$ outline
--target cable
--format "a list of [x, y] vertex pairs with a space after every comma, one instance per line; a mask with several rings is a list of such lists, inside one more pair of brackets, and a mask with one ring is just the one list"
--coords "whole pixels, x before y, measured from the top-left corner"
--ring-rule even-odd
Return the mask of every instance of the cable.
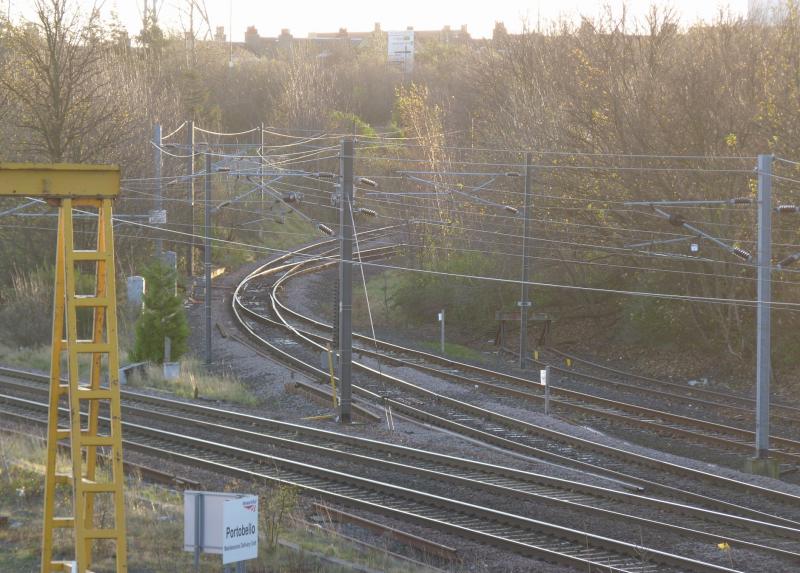
[[245, 131], [239, 132], [233, 132], [229, 133], [210, 131], [197, 126], [195, 126], [194, 129], [203, 133], [219, 136], [236, 136], [249, 134], [257, 131], [261, 128], [255, 127]]
[[180, 131], [186, 126], [187, 122], [185, 121], [179, 125], [176, 129], [169, 134], [161, 137], [161, 141], [162, 141], [171, 137]]

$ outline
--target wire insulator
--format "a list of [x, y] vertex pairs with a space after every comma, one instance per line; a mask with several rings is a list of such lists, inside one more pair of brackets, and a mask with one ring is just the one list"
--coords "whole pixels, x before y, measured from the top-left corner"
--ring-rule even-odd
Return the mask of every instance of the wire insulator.
[[736, 256], [746, 261], [752, 260], [752, 254], [746, 250], [739, 247], [734, 247], [731, 252]]
[[366, 216], [371, 217], [377, 217], [377, 213], [375, 210], [367, 208], [359, 208], [356, 212], [357, 214]]
[[753, 203], [753, 200], [750, 198], [746, 198], [742, 197], [744, 198], [735, 198], [730, 200], [730, 204], [733, 205], [749, 205]]
[[318, 172], [314, 174], [315, 177], [323, 179], [333, 179], [335, 176], [335, 174], [331, 172]]
[[319, 223], [316, 228], [324, 234], [329, 236], [333, 236], [334, 232], [331, 228], [326, 225], [322, 223]]
[[777, 268], [784, 268], [792, 265], [797, 262], [800, 258], [800, 253], [796, 253], [784, 259], [777, 264]]
[[513, 206], [505, 205], [504, 208], [507, 211], [513, 214], [518, 214], [519, 210]]
[[282, 195], [282, 201], [286, 203], [300, 203], [302, 199], [303, 195], [302, 193], [294, 192], [290, 192]]
[[668, 220], [671, 225], [680, 227], [684, 225], [686, 222], [685, 218], [680, 214], [670, 214]]
[[774, 210], [779, 213], [795, 213], [800, 212], [800, 207], [793, 205], [786, 204], [780, 205]]
[[518, 172], [514, 171], [508, 171], [510, 172], [506, 172], [503, 174], [507, 177], [519, 177], [522, 175]]
[[377, 182], [371, 179], [364, 177], [359, 177], [358, 180], [359, 183], [373, 188], [377, 188], [378, 186]]

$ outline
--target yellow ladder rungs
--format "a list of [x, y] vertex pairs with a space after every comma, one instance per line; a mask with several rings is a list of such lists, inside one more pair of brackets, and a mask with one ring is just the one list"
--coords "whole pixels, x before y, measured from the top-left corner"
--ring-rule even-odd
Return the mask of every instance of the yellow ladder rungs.
[[116, 485], [112, 483], [100, 483], [90, 480], [84, 478], [82, 481], [82, 487], [83, 491], [87, 492], [98, 493], [111, 493], [115, 492]]
[[104, 261], [108, 260], [108, 253], [101, 252], [90, 250], [81, 250], [79, 251], [74, 251], [72, 255], [73, 261]]
[[53, 517], [52, 523], [54, 528], [74, 528], [74, 518], [70, 517]]
[[94, 436], [82, 435], [78, 447], [93, 446], [110, 446], [114, 445], [115, 441], [114, 437], [108, 436]]
[[115, 539], [120, 535], [116, 529], [89, 529], [85, 531], [85, 539]]
[[86, 296], [80, 295], [76, 295], [74, 298], [74, 303], [76, 307], [107, 307], [110, 300], [106, 297]]
[[58, 391], [59, 395], [65, 395], [69, 393], [69, 385], [67, 384], [60, 384], [58, 387]]
[[81, 400], [89, 400], [93, 399], [98, 400], [111, 400], [112, 396], [110, 390], [104, 389], [95, 390], [93, 389], [80, 387], [79, 389], [78, 398]]
[[74, 346], [76, 353], [110, 353], [110, 348], [109, 344], [105, 343], [77, 342]]
[[56, 432], [56, 439], [60, 441], [60, 440], [69, 439], [71, 436], [71, 430], [67, 429], [58, 429]]
[[72, 573], [74, 565], [74, 561], [51, 561], [50, 564], [50, 571], [54, 573]]
[[73, 478], [71, 474], [68, 474], [59, 473], [55, 474], [55, 480], [57, 484], [71, 484]]

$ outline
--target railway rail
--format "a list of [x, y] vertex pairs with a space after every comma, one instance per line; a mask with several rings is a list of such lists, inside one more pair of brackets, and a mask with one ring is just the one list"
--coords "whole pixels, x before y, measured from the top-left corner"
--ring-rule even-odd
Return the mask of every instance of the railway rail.
[[[255, 443], [286, 452], [313, 452], [316, 458], [328, 458], [377, 471], [382, 475], [403, 474], [536, 504], [544, 503], [574, 512], [713, 543], [718, 541], [794, 563], [800, 556], [800, 522], [776, 510], [771, 513], [651, 479], [666, 470], [684, 482], [705, 481], [718, 488], [770, 499], [774, 506], [798, 507], [796, 496], [578, 439], [432, 392], [362, 363], [353, 364], [362, 371], [353, 392], [369, 401], [424, 422], [449, 429], [523, 454], [610, 478], [612, 487], [602, 487], [309, 428], [184, 402], [123, 391], [124, 416], [192, 430], [194, 438], [154, 427], [125, 422], [126, 447], [240, 477], [292, 484], [332, 501], [414, 522], [522, 554], [571, 565], [585, 571], [733, 571], [727, 567], [549, 523], [439, 495], [236, 446], [230, 443]], [[300, 272], [315, 272], [329, 252], [311, 253], [334, 242], [330, 239], [286, 254], [253, 272], [234, 290], [231, 308], [248, 335], [285, 361], [322, 379], [327, 377], [304, 347], [324, 348], [325, 336], [297, 328], [282, 316], [290, 311], [278, 302], [276, 291]], [[0, 367], [0, 408], [8, 417], [41, 424], [46, 407], [46, 376]], [[362, 341], [385, 348], [376, 359], [411, 366], [406, 350], [386, 350], [385, 343], [361, 336]], [[387, 257], [396, 252], [396, 245], [362, 250], [363, 259]], [[269, 301], [258, 301], [259, 289], [250, 289], [255, 279], [269, 284]], [[439, 357], [417, 356], [416, 366], [426, 368]], [[261, 327], [289, 334], [265, 338], [256, 331]], [[366, 346], [355, 351], [367, 355]]]
[[[663, 434], [675, 436], [735, 452], [747, 454], [753, 452], [755, 433], [749, 430], [601, 397], [556, 386], [551, 388], [551, 405], [587, 416], [601, 417], [611, 421]], [[445, 358], [437, 355], [405, 347], [355, 333], [354, 338], [364, 343], [353, 350], [378, 359], [389, 359], [395, 364], [405, 366], [463, 384], [477, 386], [495, 393], [540, 403], [544, 401], [543, 390], [539, 384], [528, 379], [502, 372]], [[332, 328], [326, 324], [288, 308], [277, 296], [277, 291], [286, 281], [303, 273], [318, 271], [335, 263], [330, 261], [321, 263], [309, 259], [285, 271], [271, 286], [270, 299], [274, 314], [287, 326], [292, 326], [284, 314], [326, 333]], [[773, 435], [770, 440], [774, 446], [771, 451], [774, 456], [789, 465], [786, 471], [796, 468], [800, 462], [800, 441]], [[319, 342], [326, 340], [323, 335], [294, 328], [295, 332]], [[580, 376], [617, 385], [622, 383], [600, 379], [595, 376], [576, 373]], [[556, 366], [555, 370], [566, 375], [574, 375], [571, 371]], [[249, 315], [257, 320], [267, 318], [264, 314], [255, 313]], [[715, 407], [729, 409], [732, 405], [713, 402]], [[710, 405], [709, 400], [701, 400], [696, 405]], [[370, 346], [380, 347], [382, 351], [373, 350]], [[784, 413], [792, 410], [783, 408]]]
[[[777, 512], [797, 504], [798, 498], [793, 495], [659, 460], [576, 438], [433, 393], [359, 363], [354, 363], [356, 367], [369, 373], [373, 380], [354, 386], [354, 393], [382, 406], [390, 406], [400, 413], [510, 450], [619, 480], [690, 503], [699, 504], [717, 510], [726, 511], [726, 503], [714, 497], [689, 491], [697, 481], [707, 481], [716, 492], [721, 488], [772, 499], [779, 505]], [[307, 337], [295, 327], [269, 318], [242, 303], [242, 298], [251, 296], [258, 299], [262, 293], [247, 291], [251, 277], [272, 275], [267, 265], [255, 272], [241, 283], [233, 296], [232, 309], [249, 336], [286, 361], [321, 378], [328, 374], [310, 364], [314, 359], [295, 356], [298, 351], [297, 339], [288, 341], [272, 333], [266, 337], [256, 333], [258, 323], [280, 328], [319, 350], [324, 347]], [[669, 481], [683, 482], [683, 489], [667, 485], [662, 478], [665, 470], [677, 477]], [[395, 392], [383, 385], [386, 380], [398, 385], [403, 390]], [[764, 518], [763, 512], [752, 508], [750, 515], [757, 519]], [[277, 272], [288, 272], [295, 265], [287, 264], [278, 268]]]
[[[328, 469], [323, 467], [233, 446], [227, 443], [194, 437], [129, 422], [123, 422], [126, 449], [245, 479], [292, 485], [320, 498], [423, 525], [525, 555], [572, 566], [588, 571], [647, 573], [681, 571], [732, 573], [732, 568], [549, 523], [425, 492]], [[46, 424], [48, 404], [1, 394], [0, 402], [5, 418], [27, 423]], [[107, 424], [107, 418], [101, 418], [101, 424]]]
[[[290, 450], [315, 453], [315, 458], [326, 456], [350, 463], [355, 467], [374, 467], [390, 473], [399, 472], [451, 483], [455, 486], [472, 486], [501, 495], [550, 503], [601, 517], [622, 519], [641, 526], [669, 531], [712, 542], [724, 540], [737, 547], [748, 547], [800, 559], [800, 523], [788, 525], [756, 520], [627, 492], [464, 459], [451, 456], [264, 418], [217, 408], [133, 392], [126, 390], [123, 394], [123, 412], [127, 420], [136, 419], [162, 422], [166, 427], [197, 430]], [[28, 395], [44, 403], [47, 397], [46, 376], [0, 367], [0, 389], [8, 395]], [[660, 516], [659, 521], [630, 512], [634, 508], [657, 511], [661, 514], [671, 514], [671, 520]]]

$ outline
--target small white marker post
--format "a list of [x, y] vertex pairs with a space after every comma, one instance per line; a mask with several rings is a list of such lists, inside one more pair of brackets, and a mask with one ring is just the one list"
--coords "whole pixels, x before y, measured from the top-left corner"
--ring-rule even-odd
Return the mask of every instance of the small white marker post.
[[438, 314], [437, 318], [440, 323], [441, 352], [443, 356], [445, 353], [445, 311], [443, 308]]
[[549, 389], [550, 377], [550, 366], [546, 366], [545, 369], [540, 370], [540, 384], [544, 386], [545, 390], [545, 415], [550, 415], [550, 393]]

